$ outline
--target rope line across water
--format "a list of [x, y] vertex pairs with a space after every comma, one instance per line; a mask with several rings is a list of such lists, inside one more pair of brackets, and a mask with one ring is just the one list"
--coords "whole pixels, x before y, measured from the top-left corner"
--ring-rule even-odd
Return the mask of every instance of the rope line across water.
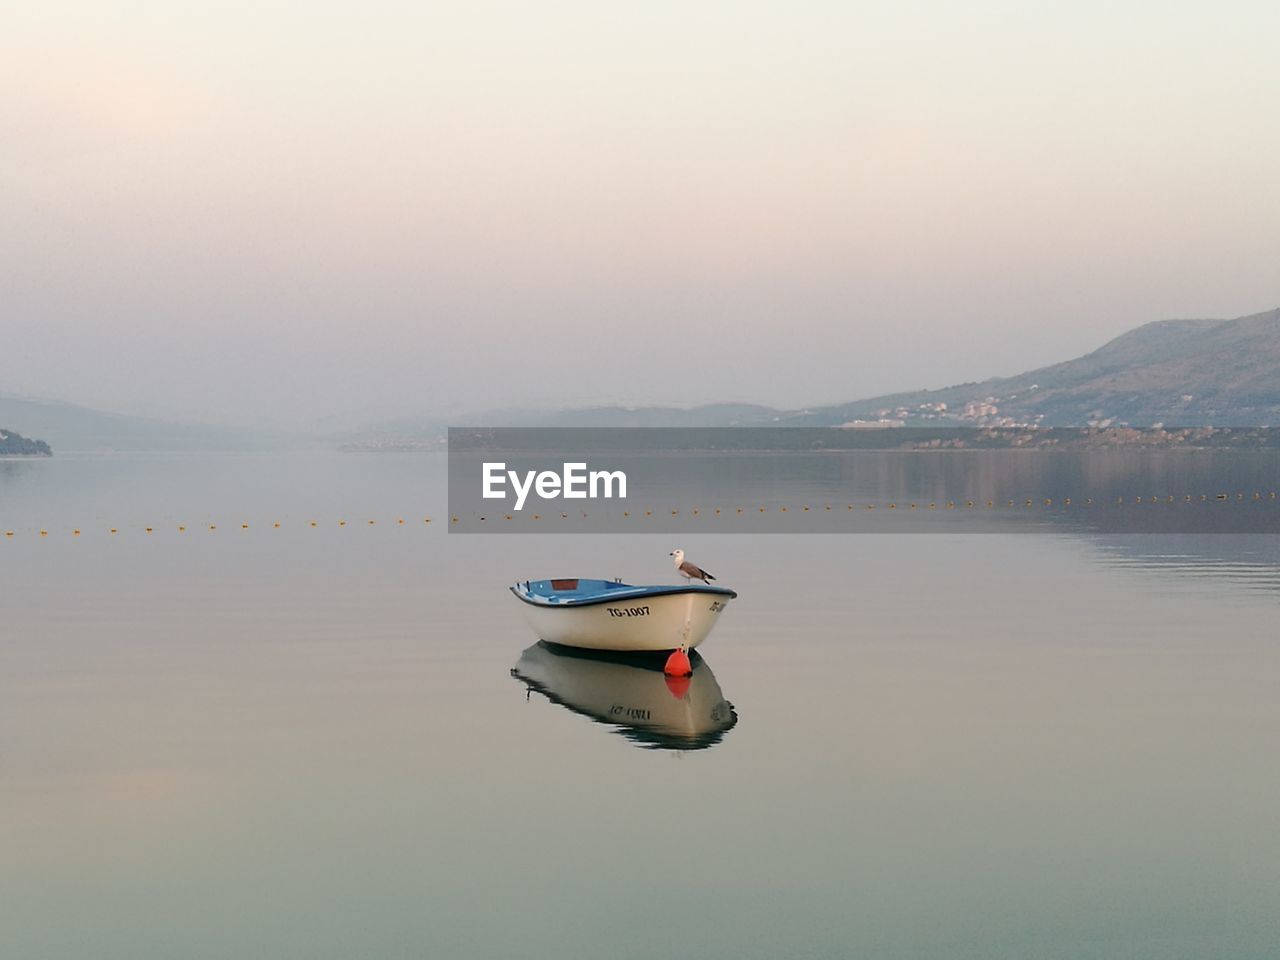
[[[1278, 491], [1256, 492], [1180, 494], [1101, 498], [1085, 497], [997, 499], [923, 500], [898, 499], [866, 502], [778, 504], [751, 506], [674, 508], [657, 512], [674, 518], [683, 516], [709, 520], [712, 525], [718, 520], [732, 520], [772, 513], [849, 513], [880, 510], [990, 510], [1067, 508], [1084, 509], [1099, 505], [1111, 507], [1167, 505], [1236, 504], [1278, 501]], [[456, 514], [450, 515], [450, 524], [527, 522], [538, 523], [596, 517], [644, 522], [655, 518], [655, 509], [638, 509], [561, 512], [476, 514], [466, 517]], [[341, 519], [324, 521], [311, 519], [291, 525], [275, 520], [266, 529], [283, 530], [292, 526], [314, 529], [334, 526], [345, 529], [351, 521]], [[149, 535], [163, 528], [184, 534], [195, 529], [186, 523], [163, 527], [153, 524], [134, 527], [114, 526], [97, 529], [113, 535], [128, 529], [141, 530]], [[43, 538], [49, 537], [54, 526], [44, 526], [27, 531]], [[61, 529], [74, 537], [79, 537], [90, 528], [79, 526]], [[2, 531], [5, 540], [19, 539], [23, 532], [14, 528]], [[404, 517], [397, 517], [388, 525], [405, 526], [412, 525]], [[260, 529], [243, 520], [238, 527], [243, 532]], [[376, 526], [379, 520], [367, 517], [360, 526]], [[218, 532], [219, 523], [207, 522], [207, 532]], [[431, 525], [432, 517], [424, 516], [422, 526]]]

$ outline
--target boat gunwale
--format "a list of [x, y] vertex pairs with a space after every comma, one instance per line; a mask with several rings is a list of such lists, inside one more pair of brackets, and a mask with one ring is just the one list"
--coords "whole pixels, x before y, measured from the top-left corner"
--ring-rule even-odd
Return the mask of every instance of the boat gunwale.
[[528, 605], [542, 609], [557, 609], [581, 607], [610, 603], [628, 602], [652, 597], [700, 594], [737, 599], [737, 592], [729, 588], [704, 584], [664, 585], [625, 585], [621, 588], [615, 588], [614, 595], [603, 595], [578, 598], [568, 598], [555, 601], [544, 599], [532, 599], [536, 595], [520, 592], [521, 584], [527, 592], [529, 583], [536, 581], [519, 581], [508, 588], [515, 597]]

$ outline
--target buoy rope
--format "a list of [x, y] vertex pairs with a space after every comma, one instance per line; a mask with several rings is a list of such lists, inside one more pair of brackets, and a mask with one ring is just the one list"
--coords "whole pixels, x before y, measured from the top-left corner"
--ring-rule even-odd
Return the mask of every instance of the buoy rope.
[[[679, 518], [681, 523], [713, 528], [724, 520], [747, 520], [773, 514], [857, 514], [867, 511], [900, 511], [947, 510], [994, 512], [1023, 512], [1034, 509], [1078, 512], [1096, 508], [1119, 508], [1145, 506], [1183, 506], [1272, 503], [1278, 501], [1278, 492], [1266, 491], [1098, 497], [1001, 497], [950, 499], [897, 498], [887, 500], [829, 501], [701, 507], [602, 509], [580, 511], [450, 514], [449, 525], [526, 523], [543, 525], [588, 519], [631, 521], [642, 527], [655, 519]], [[212, 534], [223, 529], [218, 522], [207, 521], [199, 524], [144, 524], [97, 527], [45, 525], [23, 529], [16, 527], [3, 529], [3, 540], [14, 540], [28, 534], [47, 539], [56, 532], [79, 538], [90, 531], [116, 535], [128, 530], [150, 534], [165, 531], [186, 534], [202, 529]], [[263, 524], [243, 519], [237, 526], [243, 533], [267, 530], [373, 527], [380, 523], [379, 518], [365, 517], [360, 520], [314, 518], [287, 523], [277, 519]], [[410, 519], [400, 515], [383, 524], [398, 527], [431, 527], [432, 516]]]

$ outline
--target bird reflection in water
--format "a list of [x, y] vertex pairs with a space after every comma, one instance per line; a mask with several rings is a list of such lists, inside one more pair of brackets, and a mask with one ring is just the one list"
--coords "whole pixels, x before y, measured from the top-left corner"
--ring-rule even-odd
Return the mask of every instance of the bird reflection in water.
[[609, 727], [642, 748], [686, 751], [709, 748], [720, 742], [724, 734], [736, 725], [738, 717], [732, 704], [725, 699], [709, 665], [696, 651], [691, 652], [692, 674], [687, 677], [670, 677], [663, 674], [663, 656], [609, 653], [565, 647], [541, 641], [525, 649], [510, 674], [552, 702]]

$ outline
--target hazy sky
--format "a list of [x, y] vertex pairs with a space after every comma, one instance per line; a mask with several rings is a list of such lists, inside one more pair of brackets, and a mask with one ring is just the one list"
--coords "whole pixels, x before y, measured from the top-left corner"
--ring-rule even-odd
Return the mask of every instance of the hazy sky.
[[7, 6], [0, 18], [0, 390], [150, 414], [281, 423], [545, 402], [750, 400], [795, 406], [1002, 374], [1080, 354], [1139, 322], [1170, 317], [1243, 315], [1280, 304], [1280, 4], [708, 2], [578, 3], [74, 3], [45, 0]]

